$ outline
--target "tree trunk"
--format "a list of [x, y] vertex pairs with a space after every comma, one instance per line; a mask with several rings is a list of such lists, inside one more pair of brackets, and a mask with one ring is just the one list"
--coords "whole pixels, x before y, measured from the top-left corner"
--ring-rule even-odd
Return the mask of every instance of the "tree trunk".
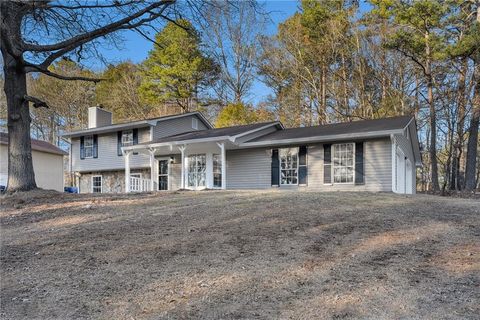
[[[476, 187], [477, 152], [478, 136], [480, 117], [480, 61], [475, 61], [474, 77], [476, 80], [476, 84], [472, 103], [473, 107], [469, 130], [469, 136], [467, 146], [467, 148], [465, 178], [465, 189], [470, 190], [474, 190]], [[477, 0], [476, 22], [480, 24], [480, 0]]]
[[1, 16], [0, 27], [0, 47], [4, 64], [3, 68], [4, 72], [4, 89], [6, 97], [7, 107], [8, 149], [8, 175], [7, 190], [10, 192], [31, 190], [36, 188], [35, 178], [32, 159], [30, 131], [30, 125], [31, 121], [28, 102], [24, 99], [27, 94], [26, 74], [23, 64], [23, 51], [19, 50], [15, 45], [15, 41], [21, 38], [21, 25], [25, 6], [31, 5], [23, 2], [12, 2], [0, 2]]
[[465, 188], [468, 190], [474, 190], [476, 187], [476, 169], [477, 153], [478, 135], [480, 119], [480, 75], [479, 68], [480, 70], [480, 65], [476, 65], [476, 84], [474, 96], [473, 101], [473, 107], [469, 130], [468, 132], [469, 134], [467, 148], [466, 162], [465, 179]]
[[432, 191], [439, 191], [438, 170], [438, 164], [436, 154], [436, 140], [437, 136], [436, 123], [436, 113], [434, 100], [433, 95], [433, 78], [431, 70], [431, 63], [430, 59], [431, 53], [429, 43], [429, 35], [428, 31], [425, 35], [426, 51], [426, 55], [427, 57], [425, 65], [425, 76], [426, 74], [428, 96], [427, 97], [429, 106], [430, 116], [430, 128], [431, 132], [430, 139], [430, 147], [429, 151], [431, 168], [431, 175]]
[[28, 102], [23, 99], [27, 93], [26, 84], [26, 75], [23, 68], [16, 59], [6, 52], [2, 45], [2, 52], [4, 59], [4, 74], [5, 76], [4, 89], [6, 95], [7, 105], [8, 119], [7, 123], [8, 127], [8, 175], [7, 190], [10, 192], [31, 190], [36, 188], [35, 177], [33, 167], [31, 148], [30, 127], [31, 120], [29, 110]]
[[461, 176], [460, 165], [462, 154], [464, 138], [464, 127], [466, 100], [465, 96], [466, 80], [466, 75], [468, 71], [468, 63], [467, 59], [463, 59], [462, 64], [462, 68], [460, 72], [459, 80], [458, 95], [458, 111], [456, 125], [456, 138], [452, 140], [454, 147], [452, 162], [452, 168], [450, 184], [450, 190], [455, 190], [453, 189], [460, 190], [462, 187], [462, 181]]

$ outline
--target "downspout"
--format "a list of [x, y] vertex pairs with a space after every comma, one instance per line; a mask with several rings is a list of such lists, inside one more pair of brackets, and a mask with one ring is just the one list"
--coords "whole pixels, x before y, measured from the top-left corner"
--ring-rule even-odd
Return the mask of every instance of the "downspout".
[[391, 156], [392, 170], [391, 174], [392, 180], [392, 192], [397, 193], [396, 184], [396, 142], [394, 134], [392, 134], [390, 135], [391, 143]]

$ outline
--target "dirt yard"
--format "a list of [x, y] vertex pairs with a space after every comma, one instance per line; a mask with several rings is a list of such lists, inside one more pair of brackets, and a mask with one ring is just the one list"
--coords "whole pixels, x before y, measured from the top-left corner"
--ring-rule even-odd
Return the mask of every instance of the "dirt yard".
[[1, 197], [1, 319], [358, 319], [480, 319], [480, 201], [476, 199], [456, 199], [425, 195], [403, 196], [388, 194], [291, 192], [223, 192], [205, 191], [131, 195], [68, 195], [44, 192]]

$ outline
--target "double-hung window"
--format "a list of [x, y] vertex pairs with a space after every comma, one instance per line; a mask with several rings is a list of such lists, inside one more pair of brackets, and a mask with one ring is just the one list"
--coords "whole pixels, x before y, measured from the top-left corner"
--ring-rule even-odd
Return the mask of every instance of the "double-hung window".
[[89, 135], [91, 136], [85, 136], [84, 139], [84, 157], [87, 158], [93, 158], [94, 152], [94, 140], [93, 135]]
[[92, 176], [92, 193], [102, 193], [102, 176]]
[[354, 143], [344, 143], [340, 144], [333, 144], [333, 173], [334, 183], [340, 184], [345, 183], [354, 183]]
[[213, 154], [213, 186], [216, 188], [221, 188], [222, 186], [222, 166], [221, 155], [217, 154]]
[[283, 149], [279, 149], [280, 167], [280, 185], [298, 185], [298, 148], [285, 148]]
[[134, 143], [133, 134], [133, 130], [125, 130], [127, 131], [122, 131], [122, 138], [121, 136], [122, 147], [129, 146], [133, 145]]

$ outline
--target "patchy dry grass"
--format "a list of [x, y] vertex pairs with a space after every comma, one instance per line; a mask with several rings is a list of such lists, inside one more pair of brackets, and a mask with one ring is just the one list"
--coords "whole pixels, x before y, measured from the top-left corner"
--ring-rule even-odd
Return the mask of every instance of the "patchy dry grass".
[[478, 319], [480, 300], [480, 202], [475, 199], [454, 199], [423, 195], [403, 196], [389, 194], [258, 191], [230, 192], [181, 192], [137, 195], [69, 195], [41, 192], [1, 197], [1, 319], [74, 319], [78, 318], [113, 319], [270, 319], [369, 318]]

